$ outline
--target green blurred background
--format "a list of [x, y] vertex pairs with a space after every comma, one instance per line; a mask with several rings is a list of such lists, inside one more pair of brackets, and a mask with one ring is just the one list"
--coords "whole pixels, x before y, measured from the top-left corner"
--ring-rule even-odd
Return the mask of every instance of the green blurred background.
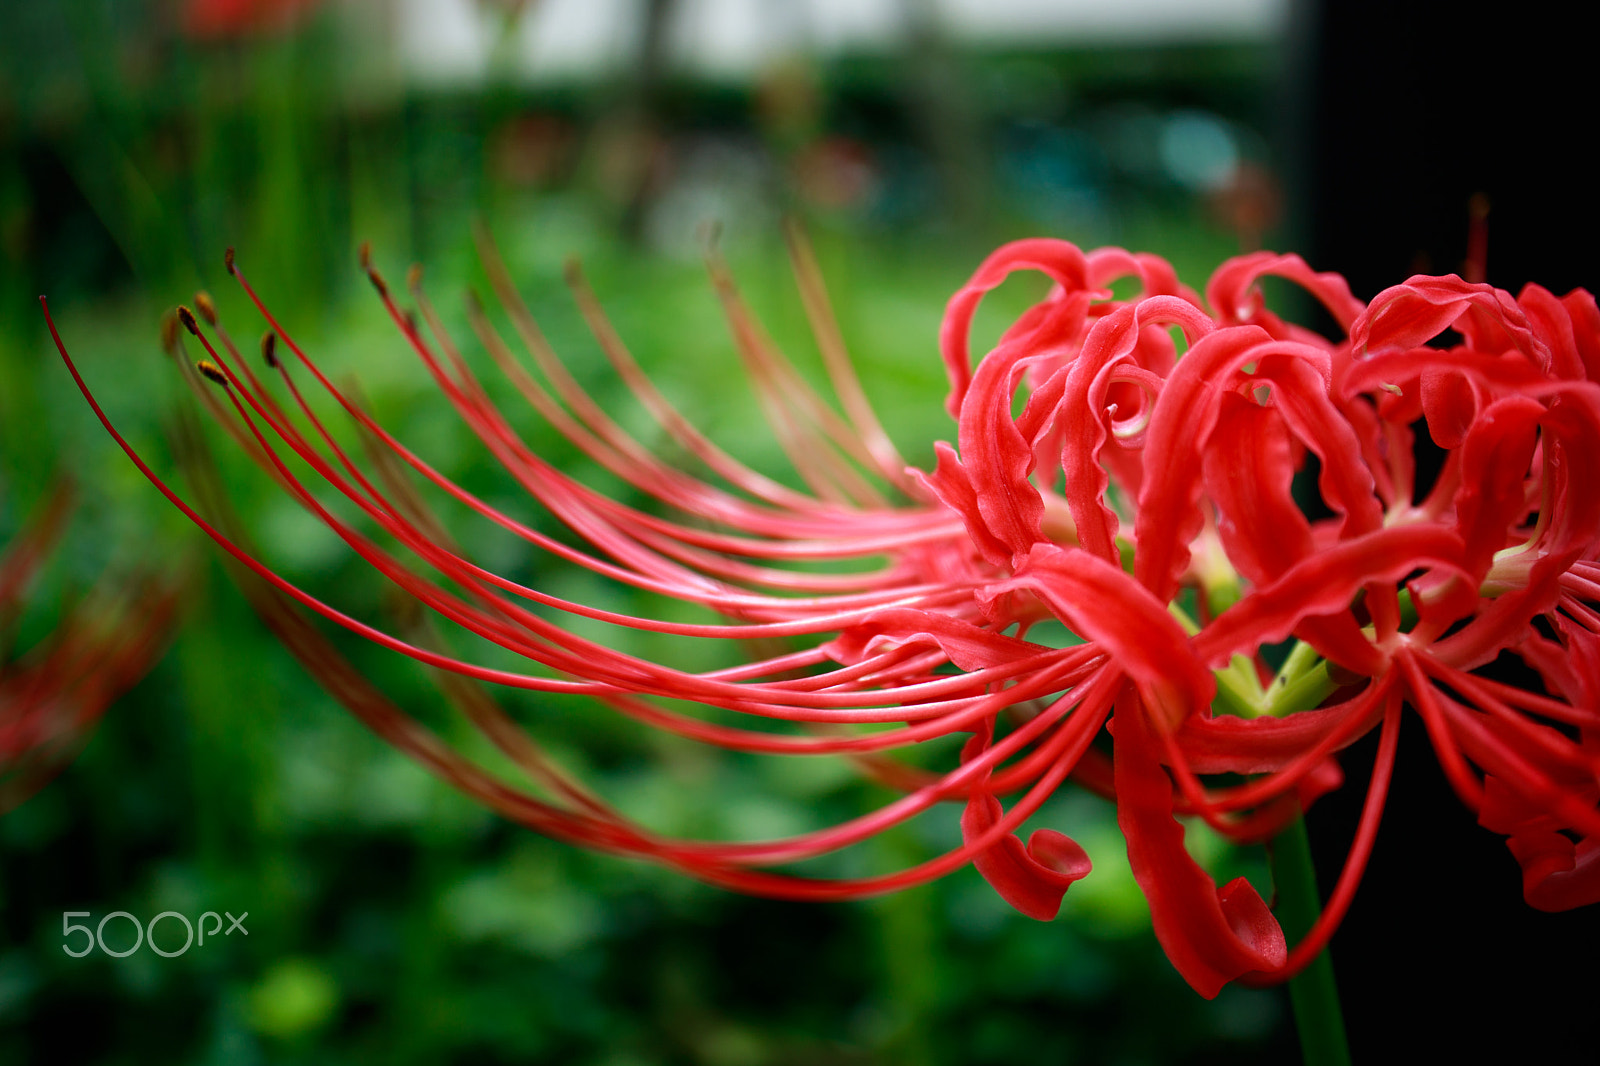
[[[479, 810], [364, 730], [271, 638], [188, 523], [150, 488], [95, 423], [49, 344], [35, 297], [46, 292], [71, 348], [117, 424], [181, 488], [168, 431], [189, 397], [157, 339], [162, 314], [204, 286], [242, 339], [261, 328], [221, 266], [228, 245], [281, 320], [340, 380], [357, 380], [385, 423], [432, 462], [515, 514], [537, 516], [433, 389], [355, 266], [362, 240], [394, 283], [417, 261], [448, 321], [466, 338], [461, 292], [487, 289], [471, 243], [475, 221], [493, 232], [525, 297], [581, 382], [645, 440], [652, 427], [605, 366], [562, 284], [563, 262], [577, 255], [623, 336], [673, 400], [725, 448], [778, 477], [784, 463], [738, 378], [737, 357], [700, 259], [705, 223], [715, 222], [739, 283], [777, 342], [816, 380], [819, 366], [784, 252], [781, 221], [796, 217], [809, 231], [868, 392], [908, 461], [928, 466], [934, 441], [951, 437], [935, 340], [943, 303], [995, 244], [1035, 234], [1161, 253], [1196, 287], [1227, 254], [1285, 241], [1280, 77], [1290, 16], [1285, 3], [1132, 6], [1116, 17], [1070, 4], [763, 4], [755, 0], [411, 0], [407, 3], [69, 0], [0, 7], [0, 542], [10, 538], [63, 472], [79, 485], [79, 511], [18, 624], [17, 650], [38, 642], [95, 581], [155, 561], [194, 572], [182, 626], [154, 670], [113, 707], [79, 758], [42, 792], [0, 819], [0, 1062], [708, 1064], [1284, 1061], [1296, 1046], [1282, 993], [1231, 988], [1207, 1003], [1182, 984], [1156, 946], [1108, 804], [1069, 788], [1039, 818], [1085, 843], [1097, 865], [1052, 924], [1017, 916], [970, 869], [914, 892], [846, 905], [790, 904], [736, 897], [655, 868], [559, 846]], [[890, 796], [841, 765], [730, 758], [650, 734], [582, 702], [499, 694], [517, 719], [609, 798], [662, 830], [737, 838], [792, 832], [870, 809]], [[276, 566], [363, 618], [384, 623], [387, 592], [378, 577], [213, 433], [234, 502]], [[170, 958], [64, 954], [61, 913], [126, 911], [145, 921], [165, 910], [248, 912], [247, 929]], [[454, 514], [450, 527], [484, 564], [619, 609], [649, 605], [538, 559]], [[461, 740], [429, 677], [408, 662], [329, 633], [396, 702]], [[848, 861], [883, 869], [920, 860], [959, 839], [953, 807], [875, 841]], [[505, 404], [531, 444], [599, 486], [618, 488], [523, 407]], [[1044, 291], [1031, 277], [1007, 283], [978, 325], [981, 340]], [[1214, 868], [1261, 876], [1261, 858], [1200, 842]]]

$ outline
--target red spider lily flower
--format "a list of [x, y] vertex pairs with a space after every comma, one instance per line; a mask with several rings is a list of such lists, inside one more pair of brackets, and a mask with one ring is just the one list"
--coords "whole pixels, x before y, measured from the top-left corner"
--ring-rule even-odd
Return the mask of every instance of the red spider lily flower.
[[[965, 520], [990, 558], [1016, 575], [988, 591], [1028, 588], [1075, 631], [1106, 644], [1137, 690], [1115, 703], [1113, 785], [1134, 868], [1170, 957], [1201, 992], [1254, 970], [1254, 980], [1295, 972], [1319, 951], [1351, 900], [1381, 815], [1403, 704], [1419, 711], [1453, 785], [1486, 826], [1510, 835], [1530, 904], [1554, 908], [1600, 899], [1591, 835], [1600, 818], [1593, 740], [1596, 683], [1593, 560], [1600, 545], [1600, 470], [1592, 469], [1600, 426], [1600, 388], [1592, 382], [1600, 330], [1594, 299], [1580, 290], [1561, 300], [1532, 285], [1519, 298], [1452, 278], [1415, 278], [1362, 307], [1337, 277], [1313, 274], [1299, 260], [1263, 253], [1226, 263], [1208, 285], [1209, 318], [1164, 278], [1146, 275], [1147, 297], [1085, 317], [1083, 300], [1106, 281], [1094, 256], [1048, 241], [1002, 248], [953, 304], [944, 339], [962, 431], [960, 461], [947, 449], [930, 484]], [[1185, 853], [1171, 813], [1188, 810], [1240, 840], [1282, 823], [1281, 800], [1298, 788], [1302, 805], [1328, 781], [1327, 756], [1382, 723], [1379, 761], [1353, 852], [1321, 921], [1278, 967], [1255, 966], [1275, 930], [1244, 885], [1216, 891]], [[1059, 284], [968, 377], [964, 335], [975, 297], [1018, 265], [1047, 271]], [[1349, 338], [1336, 345], [1282, 322], [1261, 308], [1253, 284], [1265, 272], [1295, 280], [1323, 302]], [[1320, 460], [1319, 492], [1333, 517], [1313, 524], [1296, 508], [1289, 488], [1301, 455]], [[1542, 674], [1547, 694], [1521, 692], [1472, 672], [1506, 652]], [[1447, 457], [1427, 497], [1416, 499], [1412, 428], [1419, 421]], [[1187, 587], [1202, 593], [1187, 642], [1164, 610]], [[1275, 679], [1263, 667], [1261, 648], [1295, 637], [1297, 644]], [[1244, 785], [1207, 790], [1199, 774], [1263, 775]], [[1065, 546], [1043, 517], [1065, 507], [1076, 546]], [[1172, 365], [1166, 323], [1183, 328], [1190, 350]], [[1013, 394], [1023, 371], [1033, 379], [1021, 416], [1011, 418]], [[1444, 349], [1424, 345], [1452, 327], [1465, 343]], [[1221, 682], [1217, 704], [1245, 716], [1212, 715], [1211, 677]], [[1094, 630], [1109, 614], [1127, 629], [1118, 638]], [[1108, 587], [1096, 595], [1082, 585], [1096, 566]], [[1109, 399], [1119, 382], [1155, 395]], [[1131, 574], [1117, 565], [1131, 547]], [[1059, 503], [1043, 486], [1061, 484]]]
[[[579, 305], [616, 370], [672, 439], [720, 479], [720, 485], [662, 463], [579, 387], [544, 340], [491, 249], [484, 252], [492, 284], [544, 381], [522, 364], [475, 302], [468, 316], [482, 346], [532, 406], [586, 455], [660, 505], [649, 512], [592, 492], [530, 450], [446, 333], [413, 272], [414, 316], [367, 267], [398, 329], [457, 413], [514, 479], [588, 546], [553, 540], [438, 473], [328, 379], [228, 265], [268, 322], [267, 361], [283, 382], [269, 391], [202, 302], [183, 321], [206, 349], [201, 396], [233, 437], [290, 493], [418, 605], [545, 668], [535, 673], [490, 669], [444, 653], [413, 620], [400, 637], [343, 614], [261, 564], [220, 503], [195, 511], [128, 449], [146, 475], [233, 556], [262, 615], [340, 700], [395, 744], [495, 809], [560, 838], [665, 862], [718, 885], [789, 898], [842, 898], [912, 885], [970, 862], [1022, 913], [1047, 920], [1091, 860], [1062, 832], [1014, 833], [1070, 775], [1115, 799], [1131, 862], [1168, 957], [1203, 996], [1233, 980], [1282, 981], [1316, 957], [1349, 905], [1378, 829], [1404, 706], [1417, 709], [1456, 788], [1486, 826], [1508, 835], [1535, 906], [1569, 906], [1595, 899], [1599, 784], [1594, 746], [1600, 539], [1600, 316], [1589, 294], [1505, 293], [1452, 278], [1415, 278], [1363, 306], [1338, 276], [1313, 272], [1297, 257], [1258, 253], [1223, 264], [1201, 298], [1155, 257], [1034, 239], [1000, 248], [951, 301], [940, 337], [958, 432], [931, 473], [906, 472], [853, 377], [813, 264], [801, 250], [797, 275], [842, 411], [817, 396], [760, 331], [719, 264], [713, 276], [760, 400], [806, 491], [759, 476], [690, 427], [633, 361], [579, 277], [571, 279]], [[777, 842], [727, 843], [667, 839], [628, 820], [558, 769], [469, 679], [540, 691], [587, 694], [644, 723], [734, 751], [846, 755], [905, 794], [879, 812]], [[1381, 727], [1377, 764], [1352, 853], [1319, 922], [1293, 951], [1258, 891], [1243, 878], [1219, 888], [1185, 850], [1183, 817], [1199, 817], [1238, 842], [1269, 839], [1341, 779], [1335, 753]], [[541, 550], [625, 585], [704, 606], [725, 622], [677, 623], [575, 604], [478, 567], [457, 548], [408, 482], [405, 470]], [[404, 715], [336, 655], [289, 601], [440, 670], [447, 695], [537, 783], [537, 795], [494, 780]], [[854, 843], [946, 800], [963, 803], [961, 847], [891, 874], [830, 882], [771, 870]], [[769, 654], [743, 666], [695, 673], [623, 653], [549, 621], [551, 610], [651, 632], [720, 639], [810, 638], [807, 650]], [[1045, 272], [1057, 285], [973, 366], [966, 335], [982, 296], [1018, 268]], [[1345, 336], [1333, 343], [1264, 309], [1256, 283], [1266, 274], [1288, 279], [1321, 300]], [[365, 469], [342, 449], [298, 384], [304, 372], [356, 422], [372, 461]], [[942, 774], [891, 758], [891, 749], [950, 734], [971, 735]], [[1513, 690], [1478, 669], [1504, 653], [1519, 657], [1545, 679], [1545, 693]], [[1420, 499], [1412, 444], [1418, 424], [1446, 454], [1442, 474]], [[1311, 455], [1328, 518], [1308, 519], [1290, 489]], [[1053, 619], [1082, 641], [1060, 649], [1027, 638]], [[715, 711], [767, 721], [754, 728], [727, 723]], [[360, 525], [330, 509], [330, 498], [359, 510]], [[1139, 291], [1117, 300], [1110, 285], [1124, 278]], [[704, 715], [673, 710], [661, 700], [701, 704]], [[839, 562], [832, 574], [786, 564]], [[1427, 346], [1449, 328], [1463, 344]]]
[[[42, 788], [73, 758], [114, 700], [149, 671], [170, 637], [180, 600], [176, 584], [146, 579], [114, 584], [109, 579], [63, 617], [47, 640], [16, 660], [0, 654], [0, 813], [11, 810]], [[51, 553], [72, 511], [72, 492], [63, 484], [0, 555], [0, 631], [10, 630], [21, 611], [26, 590]]]

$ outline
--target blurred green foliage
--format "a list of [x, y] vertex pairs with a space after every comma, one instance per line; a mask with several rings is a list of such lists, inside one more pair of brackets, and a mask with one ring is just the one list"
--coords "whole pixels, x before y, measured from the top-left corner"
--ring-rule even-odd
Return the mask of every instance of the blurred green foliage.
[[[385, 425], [471, 489], [542, 528], [551, 528], [447, 410], [354, 269], [354, 244], [368, 238], [391, 277], [414, 257], [461, 337], [460, 290], [485, 287], [469, 228], [486, 219], [550, 339], [606, 410], [649, 441], [652, 427], [606, 367], [560, 283], [565, 259], [578, 255], [623, 337], [684, 413], [751, 465], [781, 476], [781, 455], [734, 381], [736, 355], [692, 245], [701, 209], [721, 217], [734, 273], [765, 325], [810, 377], [820, 377], [776, 224], [786, 212], [806, 219], [867, 389], [909, 462], [930, 465], [933, 441], [951, 436], [934, 342], [943, 301], [999, 239], [1049, 231], [1089, 245], [1113, 241], [1167, 255], [1196, 284], [1241, 238], [1174, 183], [1128, 177], [1095, 137], [1179, 107], [1212, 107], [1242, 130], [1262, 128], [1263, 56], [1245, 48], [959, 57], [972, 119], [964, 146], [923, 140], [904, 56], [814, 63], [799, 74], [822, 101], [775, 118], [766, 89], [669, 82], [646, 102], [643, 134], [614, 118], [633, 97], [627, 84], [533, 89], [494, 74], [474, 90], [419, 87], [361, 31], [360, 4], [330, 8], [288, 34], [209, 43], [184, 40], [167, 6], [81, 0], [57, 5], [6, 5], [0, 26], [0, 538], [8, 538], [60, 471], [72, 473], [85, 502], [20, 626], [24, 647], [101, 573], [153, 556], [198, 572], [184, 624], [163, 662], [113, 710], [80, 758], [49, 788], [0, 821], [0, 1062], [761, 1064], [1280, 1061], [1292, 1041], [1281, 994], [1235, 989], [1204, 1003], [1176, 977], [1155, 943], [1108, 804], [1067, 789], [1037, 817], [1085, 843], [1097, 871], [1068, 894], [1062, 919], [1041, 925], [1013, 913], [972, 870], [894, 897], [849, 904], [789, 904], [732, 896], [652, 867], [571, 850], [489, 816], [364, 731], [275, 643], [228, 581], [211, 550], [104, 438], [51, 350], [32, 298], [47, 291], [69, 342], [112, 417], [160, 471], [176, 474], [169, 427], [187, 397], [156, 339], [161, 312], [206, 285], [241, 340], [260, 327], [220, 268], [229, 244], [285, 324], [340, 381], [358, 381]], [[503, 702], [560, 759], [623, 808], [663, 830], [735, 837], [782, 834], [850, 816], [889, 798], [840, 765], [727, 757], [649, 734], [581, 702], [511, 693]], [[362, 618], [385, 620], [384, 584], [216, 434], [212, 438], [234, 500], [273, 564]], [[248, 912], [248, 934], [213, 935], [179, 956], [69, 957], [58, 925], [63, 914]], [[484, 564], [571, 597], [642, 611], [666, 608], [533, 559], [522, 545], [447, 512], [450, 528]], [[416, 665], [334, 633], [342, 649], [398, 702], [492, 765]], [[806, 191], [805, 148], [835, 135], [862, 147], [878, 191], [850, 203]], [[905, 865], [960, 839], [949, 808], [836, 859], [832, 872]], [[665, 143], [679, 163], [632, 190], [608, 169], [609, 137]], [[531, 445], [609, 492], [624, 490], [492, 385]], [[1042, 292], [1037, 279], [1018, 279], [983, 309], [980, 342]], [[977, 168], [977, 207], [955, 212], [941, 160], [953, 152]], [[755, 179], [695, 170], [710, 143], [761, 163]], [[1263, 862], [1195, 836], [1213, 866], [1262, 878]], [[640, 635], [627, 647], [641, 654], [720, 655]], [[629, 229], [640, 194], [647, 220]]]

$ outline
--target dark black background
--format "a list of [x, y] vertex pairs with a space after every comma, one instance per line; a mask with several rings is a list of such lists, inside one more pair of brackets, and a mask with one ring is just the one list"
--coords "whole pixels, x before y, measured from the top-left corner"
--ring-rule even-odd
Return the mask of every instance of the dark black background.
[[[1300, 184], [1311, 262], [1344, 274], [1362, 300], [1414, 273], [1459, 273], [1466, 254], [1469, 199], [1477, 192], [1489, 197], [1487, 280], [1514, 293], [1533, 280], [1558, 293], [1600, 286], [1595, 166], [1596, 18], [1578, 4], [1462, 4], [1323, 0], [1304, 26], [1295, 130], [1304, 148]], [[1392, 1061], [1408, 1045], [1442, 1061], [1494, 1061], [1501, 1046], [1516, 1049], [1509, 1061], [1598, 1061], [1591, 1030], [1600, 998], [1595, 968], [1600, 939], [1600, 906], [1554, 915], [1536, 912], [1521, 899], [1520, 872], [1500, 837], [1481, 828], [1448, 787], [1420, 722], [1412, 714], [1402, 733], [1394, 784], [1368, 873], [1332, 948], [1355, 1062]], [[1323, 892], [1331, 890], [1355, 827], [1376, 746], [1375, 734], [1343, 757], [1350, 785], [1312, 811], [1309, 820]]]

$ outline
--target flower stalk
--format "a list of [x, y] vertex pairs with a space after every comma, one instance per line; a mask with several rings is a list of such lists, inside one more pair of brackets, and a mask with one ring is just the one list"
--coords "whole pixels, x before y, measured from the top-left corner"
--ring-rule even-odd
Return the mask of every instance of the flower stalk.
[[[1288, 991], [1306, 1066], [1349, 1066], [1350, 1056], [1330, 950], [1324, 948], [1301, 972], [1288, 981]], [[1272, 873], [1276, 894], [1275, 912], [1288, 939], [1303, 939], [1315, 923], [1321, 907], [1305, 820], [1302, 816], [1273, 838], [1270, 847]]]

